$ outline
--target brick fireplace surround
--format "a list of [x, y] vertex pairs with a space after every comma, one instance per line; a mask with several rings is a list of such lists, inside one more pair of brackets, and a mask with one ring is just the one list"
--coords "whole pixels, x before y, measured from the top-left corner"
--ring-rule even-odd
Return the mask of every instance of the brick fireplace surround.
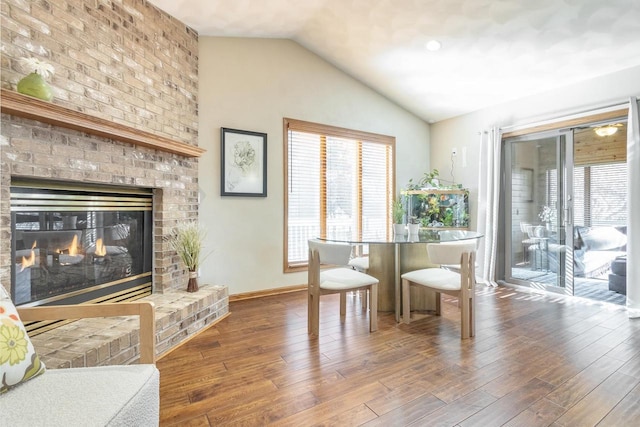
[[[35, 57], [54, 65], [55, 75], [50, 82], [54, 92], [54, 104], [82, 113], [191, 146], [197, 146], [198, 36], [195, 31], [143, 0], [86, 0], [46, 1], [4, 0], [2, 4], [2, 44], [1, 83], [3, 89], [14, 91], [19, 79], [31, 70], [21, 68], [19, 57]], [[177, 223], [198, 217], [198, 157], [125, 142], [5, 113], [1, 116], [0, 163], [0, 283], [9, 290], [11, 270], [10, 185], [14, 178], [33, 178], [151, 188], [154, 194], [153, 295], [147, 298], [155, 302], [157, 311], [157, 354], [164, 353], [205, 326], [228, 314], [228, 296], [226, 286], [203, 285], [198, 293], [185, 293], [187, 277], [177, 258], [163, 240]], [[34, 344], [48, 367], [88, 366], [129, 362], [137, 358], [137, 322], [129, 317], [114, 320], [98, 319], [77, 321], [34, 337]]]

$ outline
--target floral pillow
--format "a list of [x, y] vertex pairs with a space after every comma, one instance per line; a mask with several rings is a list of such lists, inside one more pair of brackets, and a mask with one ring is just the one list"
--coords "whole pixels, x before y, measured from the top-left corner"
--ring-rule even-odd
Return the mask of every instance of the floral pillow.
[[44, 372], [46, 367], [40, 360], [28, 336], [25, 328], [19, 317], [16, 309], [2, 285], [0, 285], [0, 393], [4, 393], [10, 388]]

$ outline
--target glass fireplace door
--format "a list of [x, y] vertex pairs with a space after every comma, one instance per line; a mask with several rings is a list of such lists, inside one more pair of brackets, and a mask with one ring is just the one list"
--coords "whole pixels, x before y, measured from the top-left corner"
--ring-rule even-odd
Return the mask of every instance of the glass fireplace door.
[[12, 249], [13, 266], [12, 271], [12, 297], [17, 305], [66, 304], [132, 299], [150, 294], [151, 288], [152, 236], [152, 198], [150, 193], [128, 191], [119, 188], [120, 193], [105, 190], [52, 189], [13, 185], [11, 189]]

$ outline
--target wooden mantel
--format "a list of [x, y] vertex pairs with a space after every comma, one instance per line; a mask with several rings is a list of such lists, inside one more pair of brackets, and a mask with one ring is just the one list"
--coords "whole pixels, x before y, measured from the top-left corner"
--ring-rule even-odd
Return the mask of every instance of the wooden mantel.
[[143, 131], [124, 125], [76, 111], [12, 91], [2, 88], [0, 102], [1, 112], [7, 114], [30, 119], [111, 139], [188, 157], [199, 157], [206, 151], [202, 148]]

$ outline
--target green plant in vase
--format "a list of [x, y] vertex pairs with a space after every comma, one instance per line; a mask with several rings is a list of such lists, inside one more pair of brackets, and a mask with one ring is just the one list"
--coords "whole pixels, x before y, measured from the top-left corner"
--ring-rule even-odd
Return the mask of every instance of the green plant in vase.
[[207, 233], [202, 229], [196, 221], [190, 221], [179, 225], [173, 230], [172, 234], [168, 236], [168, 241], [170, 246], [177, 254], [189, 272], [189, 279], [187, 289], [188, 292], [194, 292], [198, 291], [197, 272], [200, 264], [205, 258], [202, 254], [203, 243]]
[[393, 223], [396, 224], [402, 224], [404, 219], [405, 211], [403, 204], [401, 200], [398, 200], [393, 203], [392, 209], [392, 213]]
[[399, 235], [404, 235], [404, 226], [403, 222], [405, 213], [406, 212], [402, 202], [399, 198], [398, 200], [394, 201], [392, 205], [392, 214], [393, 226], [394, 234]]
[[407, 227], [410, 235], [414, 235], [415, 236], [419, 232], [421, 224], [417, 216], [411, 216], [408, 221]]
[[54, 69], [52, 65], [35, 58], [21, 58], [20, 63], [24, 69], [29, 70], [29, 74], [20, 80], [17, 85], [17, 91], [22, 94], [34, 97], [42, 100], [49, 101], [53, 100], [53, 92], [46, 80], [54, 74]]

